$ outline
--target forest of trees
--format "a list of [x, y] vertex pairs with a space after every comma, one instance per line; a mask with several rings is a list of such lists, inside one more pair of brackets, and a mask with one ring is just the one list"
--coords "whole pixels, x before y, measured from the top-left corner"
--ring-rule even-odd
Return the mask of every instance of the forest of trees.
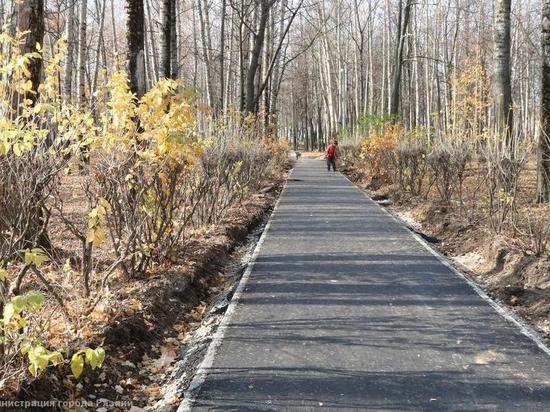
[[[113, 71], [124, 68], [129, 70], [132, 89], [139, 97], [161, 77], [177, 78], [197, 91], [204, 104], [221, 117], [231, 111], [267, 114], [266, 126], [278, 124], [281, 136], [303, 142], [308, 149], [322, 147], [328, 138], [339, 135], [356, 143], [365, 136], [370, 121], [386, 116], [399, 117], [409, 129], [423, 127], [432, 135], [444, 134], [456, 126], [460, 95], [472, 91], [479, 101], [471, 114], [479, 131], [495, 127], [502, 132], [504, 126], [509, 139], [540, 137], [541, 175], [548, 175], [548, 140], [539, 120], [547, 111], [548, 32], [540, 16], [547, 18], [548, 4], [539, 0], [503, 1], [440, 0], [415, 2], [407, 0], [189, 0], [129, 0], [125, 2], [109, 0], [26, 0], [17, 4], [3, 0], [0, 4], [0, 22], [17, 22], [19, 28], [33, 33], [26, 39], [29, 45], [42, 40], [47, 54], [64, 35], [68, 45], [61, 93], [69, 99], [93, 105], [97, 89]], [[547, 199], [549, 189], [542, 178], [541, 196]]]

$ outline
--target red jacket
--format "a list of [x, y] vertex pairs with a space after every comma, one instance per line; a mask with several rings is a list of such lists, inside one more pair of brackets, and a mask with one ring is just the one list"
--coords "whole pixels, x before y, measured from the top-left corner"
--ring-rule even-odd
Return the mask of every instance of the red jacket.
[[337, 158], [338, 156], [338, 149], [336, 145], [332, 144], [330, 144], [327, 149], [326, 152], [326, 157], [328, 157], [333, 158], [331, 157]]

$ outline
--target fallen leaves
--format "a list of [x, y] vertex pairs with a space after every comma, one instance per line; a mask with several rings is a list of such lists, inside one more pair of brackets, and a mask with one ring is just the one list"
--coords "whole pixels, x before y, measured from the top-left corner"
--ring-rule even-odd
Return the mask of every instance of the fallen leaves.
[[191, 315], [192, 319], [196, 321], [200, 321], [203, 317], [206, 310], [206, 306], [204, 303], [200, 303], [202, 304], [198, 306], [191, 312]]
[[163, 370], [167, 367], [171, 365], [175, 360], [177, 355], [177, 348], [172, 345], [168, 345], [161, 348], [161, 357], [153, 361], [152, 368], [150, 365], [149, 369], [153, 372], [157, 372]]

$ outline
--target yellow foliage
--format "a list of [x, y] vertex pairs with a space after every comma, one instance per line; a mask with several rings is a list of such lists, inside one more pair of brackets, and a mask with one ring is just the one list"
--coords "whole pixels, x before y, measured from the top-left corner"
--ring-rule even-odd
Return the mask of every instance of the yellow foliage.
[[111, 78], [107, 86], [109, 95], [111, 96], [97, 132], [100, 147], [106, 150], [116, 149], [125, 155], [124, 150], [134, 151], [141, 160], [160, 166], [176, 167], [183, 166], [192, 166], [195, 158], [200, 155], [202, 147], [196, 132], [197, 126], [195, 112], [179, 82], [168, 79], [162, 79], [156, 84], [138, 101], [129, 89], [128, 84], [127, 74], [123, 72], [116, 72]]
[[35, 249], [25, 251], [25, 255], [24, 258], [25, 264], [31, 265], [35, 265], [36, 267], [40, 267], [41, 265], [49, 260], [48, 256], [46, 255], [42, 249], [38, 248], [33, 248]]
[[360, 154], [361, 159], [368, 163], [371, 174], [388, 179], [392, 171], [388, 169], [392, 167], [392, 161], [391, 156], [399, 140], [405, 136], [405, 131], [402, 125], [398, 124], [390, 124], [380, 129], [371, 135], [361, 143]]
[[288, 141], [279, 139], [268, 138], [264, 140], [263, 144], [267, 152], [275, 158], [283, 158], [287, 157], [291, 149], [290, 145]]
[[453, 91], [450, 132], [454, 138], [461, 138], [465, 137], [469, 139], [476, 138], [483, 134], [487, 121], [486, 116], [486, 112], [491, 103], [491, 96], [490, 87], [487, 74], [479, 52], [476, 52], [476, 55], [466, 61], [462, 70], [455, 72], [451, 79], [451, 88]]
[[104, 198], [99, 198], [98, 205], [89, 212], [88, 221], [88, 230], [87, 241], [95, 246], [99, 246], [105, 241], [106, 237], [105, 224], [106, 226], [106, 218], [108, 203]]

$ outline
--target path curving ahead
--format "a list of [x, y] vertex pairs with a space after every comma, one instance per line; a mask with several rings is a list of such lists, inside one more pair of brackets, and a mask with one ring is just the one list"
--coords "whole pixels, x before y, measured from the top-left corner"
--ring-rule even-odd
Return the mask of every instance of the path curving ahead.
[[358, 410], [458, 410], [463, 411], [496, 410], [537, 411], [550, 410], [550, 355], [516, 325], [501, 314], [469, 284], [422, 244], [403, 226], [394, 220], [340, 174], [326, 172], [323, 161], [303, 159], [297, 165], [283, 193], [237, 305], [232, 308], [218, 336], [219, 347], [211, 350], [189, 393], [194, 402], [184, 402], [179, 409], [234, 411], [271, 410], [275, 411]]

